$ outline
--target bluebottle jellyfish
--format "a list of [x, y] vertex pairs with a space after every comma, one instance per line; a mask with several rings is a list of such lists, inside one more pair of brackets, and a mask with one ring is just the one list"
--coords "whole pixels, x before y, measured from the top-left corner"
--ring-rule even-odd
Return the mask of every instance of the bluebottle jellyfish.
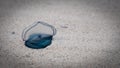
[[37, 49], [41, 49], [45, 48], [51, 44], [53, 39], [53, 36], [56, 35], [56, 30], [54, 26], [53, 28], [53, 26], [41, 21], [37, 21], [39, 22], [36, 22], [24, 29], [22, 33], [22, 38], [24, 42], [25, 46], [29, 47], [30, 48]]

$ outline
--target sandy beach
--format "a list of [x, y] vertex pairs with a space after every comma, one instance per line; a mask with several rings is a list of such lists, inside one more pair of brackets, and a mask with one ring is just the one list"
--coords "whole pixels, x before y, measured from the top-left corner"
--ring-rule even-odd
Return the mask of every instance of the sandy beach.
[[[118, 0], [0, 0], [0, 68], [119, 68], [120, 66], [120, 12], [120, 1]], [[30, 25], [36, 21], [43, 21], [48, 23], [49, 24], [54, 26], [57, 30], [57, 34], [55, 35], [51, 45], [44, 49], [32, 49], [25, 46], [21, 36], [23, 29]]]

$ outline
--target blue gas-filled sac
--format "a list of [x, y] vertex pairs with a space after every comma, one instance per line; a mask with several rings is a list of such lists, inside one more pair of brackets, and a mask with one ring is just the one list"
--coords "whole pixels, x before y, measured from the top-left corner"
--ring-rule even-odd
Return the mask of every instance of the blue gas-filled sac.
[[37, 22], [36, 22], [24, 29], [22, 33], [22, 38], [24, 42], [25, 46], [26, 46], [33, 49], [41, 49], [45, 48], [51, 44], [52, 42], [53, 37], [56, 33], [56, 29], [51, 25], [48, 24], [44, 22], [39, 21]]
[[40, 49], [45, 48], [51, 44], [52, 42], [52, 37], [53, 39], [52, 35], [44, 34], [33, 34], [31, 35], [30, 35], [28, 40], [25, 41], [25, 45], [30, 48], [36, 49]]

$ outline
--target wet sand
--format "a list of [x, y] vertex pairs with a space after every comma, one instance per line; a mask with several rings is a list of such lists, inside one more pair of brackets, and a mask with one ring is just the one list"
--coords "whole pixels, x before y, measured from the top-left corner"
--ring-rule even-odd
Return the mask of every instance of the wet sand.
[[[58, 0], [7, 0], [0, 0], [0, 68], [119, 68], [120, 66], [120, 12], [120, 1], [118, 0]], [[29, 48], [24, 45], [24, 41], [22, 41], [21, 36], [23, 29], [31, 24], [36, 21], [43, 21], [56, 27], [57, 31], [57, 33], [54, 37], [54, 39], [51, 45], [44, 49], [33, 49]]]

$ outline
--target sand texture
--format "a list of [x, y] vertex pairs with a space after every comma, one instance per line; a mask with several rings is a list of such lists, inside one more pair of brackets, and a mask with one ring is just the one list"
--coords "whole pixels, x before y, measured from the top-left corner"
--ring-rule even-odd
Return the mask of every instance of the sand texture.
[[[120, 68], [120, 0], [0, 0], [0, 68]], [[36, 21], [42, 21], [46, 22], [51, 25], [52, 25], [57, 29], [57, 33], [54, 37], [54, 39], [51, 45], [44, 49], [32, 49], [25, 46], [24, 43], [21, 38], [21, 34], [24, 28]]]

